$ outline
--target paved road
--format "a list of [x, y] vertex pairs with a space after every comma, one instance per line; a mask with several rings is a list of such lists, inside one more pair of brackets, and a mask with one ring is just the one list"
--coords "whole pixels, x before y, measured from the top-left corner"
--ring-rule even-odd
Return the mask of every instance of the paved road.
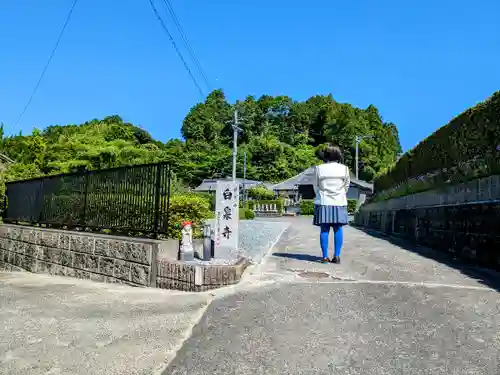
[[319, 265], [317, 232], [310, 224], [310, 220], [295, 219], [274, 250], [274, 254], [245, 278], [244, 283], [234, 290], [221, 291], [164, 374], [341, 374], [385, 375], [400, 374], [500, 374], [500, 293], [495, 278], [490, 274], [463, 267], [432, 251], [402, 247], [351, 228], [346, 228], [342, 265]]
[[192, 327], [200, 318], [209, 302], [209, 295], [166, 291], [155, 289], [134, 288], [109, 284], [94, 283], [90, 281], [25, 273], [14, 273], [0, 272], [0, 361], [0, 375], [73, 375], [150, 374], [162, 371], [182, 342], [190, 334]]
[[405, 249], [352, 228], [346, 228], [346, 242], [341, 265], [320, 265], [316, 230], [310, 226], [310, 219], [287, 219], [292, 224], [274, 249], [274, 255], [266, 257], [261, 265], [252, 268], [239, 285], [204, 294], [194, 294], [93, 283], [89, 281], [24, 273], [0, 273], [0, 336], [0, 374], [16, 375], [61, 374], [158, 374], [180, 348], [165, 374], [397, 374], [500, 374], [500, 286], [490, 274], [463, 267], [436, 253], [419, 249]]

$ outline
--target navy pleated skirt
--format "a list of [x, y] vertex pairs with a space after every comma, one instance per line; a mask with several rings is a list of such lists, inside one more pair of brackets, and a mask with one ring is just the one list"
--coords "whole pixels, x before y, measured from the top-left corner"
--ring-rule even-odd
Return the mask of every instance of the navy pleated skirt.
[[318, 226], [325, 224], [335, 224], [344, 225], [348, 224], [348, 212], [346, 206], [335, 206], [319, 205], [315, 205], [314, 212], [313, 225]]

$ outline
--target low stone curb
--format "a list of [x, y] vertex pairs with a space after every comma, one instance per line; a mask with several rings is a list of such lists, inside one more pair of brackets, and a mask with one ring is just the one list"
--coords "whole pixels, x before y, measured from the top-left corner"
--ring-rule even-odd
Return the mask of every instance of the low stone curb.
[[171, 289], [193, 292], [200, 292], [236, 284], [240, 281], [246, 268], [250, 265], [249, 259], [241, 257], [235, 264], [229, 265], [208, 265], [187, 263], [183, 262], [164, 259], [158, 261], [158, 270], [156, 288]]

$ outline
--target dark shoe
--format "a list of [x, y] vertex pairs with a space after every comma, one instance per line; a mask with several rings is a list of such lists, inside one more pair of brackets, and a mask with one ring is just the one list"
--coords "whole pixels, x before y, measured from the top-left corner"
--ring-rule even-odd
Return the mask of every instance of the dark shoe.
[[340, 264], [340, 257], [335, 256], [331, 261], [331, 262], [336, 264]]
[[323, 264], [326, 264], [330, 262], [331, 261], [327, 258], [323, 258], [322, 261]]

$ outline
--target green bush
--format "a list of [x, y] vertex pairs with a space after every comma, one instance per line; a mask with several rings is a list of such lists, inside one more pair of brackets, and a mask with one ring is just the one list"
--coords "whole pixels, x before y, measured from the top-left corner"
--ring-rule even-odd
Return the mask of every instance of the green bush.
[[242, 220], [253, 220], [255, 217], [255, 213], [251, 210], [247, 208], [240, 208], [239, 211], [239, 219]]
[[276, 204], [276, 207], [279, 213], [283, 213], [284, 209], [284, 205], [283, 200], [280, 199], [276, 200], [259, 200], [249, 201], [247, 202], [247, 206], [250, 210], [255, 211], [255, 205], [258, 204]]
[[257, 186], [251, 188], [247, 190], [247, 194], [249, 198], [251, 198], [255, 200], [274, 200], [275, 195], [273, 191], [268, 189], [263, 186]]
[[[302, 200], [300, 204], [300, 209], [299, 211], [300, 215], [308, 216], [310, 215], [314, 215], [314, 201], [312, 200]], [[348, 203], [347, 210], [349, 214], [354, 214], [355, 212], [357, 201], [356, 199], [348, 199]]]
[[356, 199], [348, 199], [348, 204], [347, 209], [349, 214], [354, 214], [356, 209], [357, 201]]
[[197, 196], [207, 200], [209, 202], [211, 210], [214, 211], [215, 211], [215, 193], [203, 192], [190, 192], [192, 193], [181, 194], [184, 195], [188, 195]]
[[196, 238], [202, 238], [202, 227], [205, 220], [213, 217], [213, 213], [210, 207], [210, 203], [208, 199], [204, 197], [191, 194], [186, 195], [175, 195], [170, 198], [170, 210], [168, 232], [170, 237], [180, 239], [181, 237], [181, 226], [184, 221], [189, 221], [193, 222], [193, 236]]
[[462, 113], [421, 142], [413, 149], [404, 154], [392, 168], [385, 174], [377, 178], [374, 183], [377, 196], [374, 200], [387, 199], [432, 189], [448, 184], [454, 184], [477, 178], [500, 173], [500, 152], [498, 148], [500, 144], [500, 91], [493, 94], [489, 99]]
[[314, 215], [314, 201], [312, 200], [302, 200], [300, 203], [299, 215], [307, 216]]

